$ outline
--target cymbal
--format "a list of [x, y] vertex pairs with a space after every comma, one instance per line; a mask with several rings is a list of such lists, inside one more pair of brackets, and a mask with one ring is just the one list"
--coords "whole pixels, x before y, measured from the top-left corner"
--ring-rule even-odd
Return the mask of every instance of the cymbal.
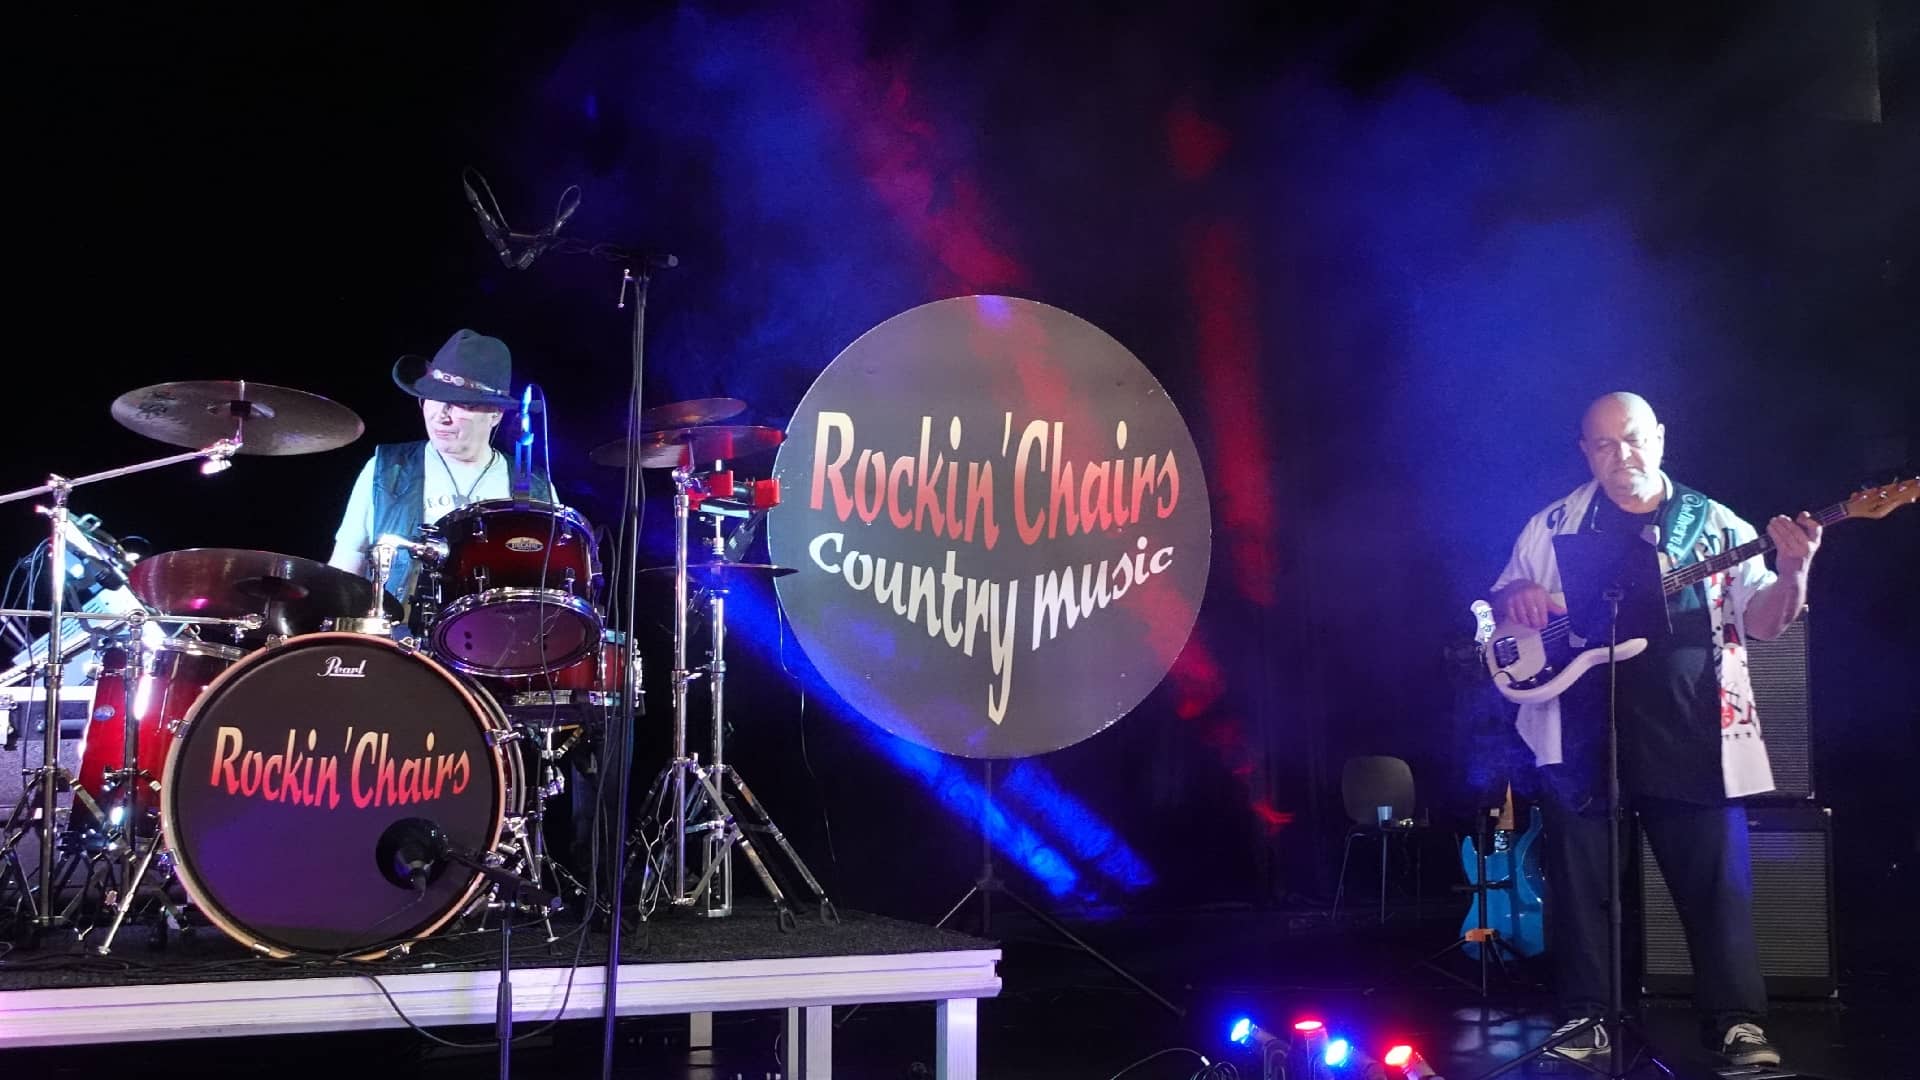
[[[731, 587], [745, 580], [773, 579], [797, 573], [797, 569], [769, 564], [731, 562], [715, 560], [690, 562], [688, 568], [690, 580], [703, 587], [723, 586]], [[641, 574], [671, 574], [676, 568], [672, 565], [642, 568]]]
[[[664, 429], [641, 433], [641, 465], [645, 468], [673, 468], [685, 463], [702, 463], [730, 460], [773, 449], [784, 440], [784, 432], [772, 427], [735, 425], [712, 425]], [[621, 439], [599, 446], [589, 456], [597, 464], [619, 467], [626, 463], [628, 441]]]
[[356, 441], [365, 429], [361, 419], [349, 408], [324, 397], [299, 390], [246, 380], [209, 380], [160, 383], [118, 396], [110, 408], [115, 421], [143, 435], [179, 447], [203, 447], [221, 439], [234, 437], [237, 425], [243, 442], [240, 454], [280, 456], [322, 452]]
[[[372, 581], [322, 563], [294, 556], [246, 549], [185, 549], [152, 556], [136, 564], [129, 578], [130, 589], [145, 603], [161, 612], [227, 618], [260, 613], [266, 633], [292, 635], [319, 631], [324, 619], [366, 614], [372, 599]], [[384, 596], [388, 616], [397, 620], [402, 611], [391, 595]]]
[[670, 403], [645, 410], [641, 416], [641, 430], [645, 432], [714, 423], [737, 416], [748, 407], [743, 400], [727, 397], [715, 397]]

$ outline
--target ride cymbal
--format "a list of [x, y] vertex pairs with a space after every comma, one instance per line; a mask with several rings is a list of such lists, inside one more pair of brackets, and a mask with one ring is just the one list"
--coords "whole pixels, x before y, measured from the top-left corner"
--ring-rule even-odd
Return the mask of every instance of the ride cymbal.
[[727, 397], [715, 397], [670, 403], [645, 410], [641, 416], [641, 431], [645, 432], [710, 424], [732, 418], [745, 411], [747, 405], [743, 400]]
[[351, 443], [365, 431], [363, 422], [351, 409], [327, 398], [299, 390], [246, 380], [208, 380], [160, 383], [118, 396], [110, 407], [114, 419], [131, 430], [165, 443], [183, 447], [201, 447], [239, 435], [243, 455], [282, 456], [328, 451]]

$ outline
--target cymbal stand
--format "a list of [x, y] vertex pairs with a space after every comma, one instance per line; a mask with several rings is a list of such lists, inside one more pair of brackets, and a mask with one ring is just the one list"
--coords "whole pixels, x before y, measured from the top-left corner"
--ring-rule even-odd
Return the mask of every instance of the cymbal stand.
[[[205, 472], [216, 472], [226, 468], [242, 446], [242, 419], [236, 416], [234, 438], [220, 440], [202, 449], [75, 478], [49, 474], [47, 484], [0, 496], [0, 505], [51, 494], [53, 505], [47, 513], [50, 520], [49, 577], [52, 583], [49, 632], [57, 642], [63, 624], [67, 561], [68, 499], [73, 488], [190, 461], [201, 461]], [[42, 764], [33, 782], [39, 784], [41, 843], [38, 880], [44, 890], [54, 879], [52, 827], [57, 811], [57, 792], [62, 780], [58, 755], [59, 733], [58, 712], [63, 675], [62, 665], [49, 663], [45, 674], [48, 722], [44, 724]], [[34, 904], [33, 923], [39, 930], [56, 926], [64, 919], [53, 914], [51, 893], [42, 893], [43, 904]]]
[[[730, 917], [733, 903], [732, 848], [738, 844], [773, 901], [782, 930], [797, 925], [791, 906], [749, 834], [758, 833], [770, 839], [818, 903], [821, 920], [838, 923], [838, 914], [821, 885], [738, 773], [725, 762], [725, 696], [726, 579], [720, 576], [706, 586], [709, 632], [709, 660], [698, 672], [688, 668], [689, 519], [693, 507], [707, 499], [706, 476], [683, 466], [675, 470], [675, 601], [673, 694], [675, 723], [673, 758], [648, 795], [648, 818], [657, 820], [662, 800], [667, 820], [658, 841], [666, 850], [658, 868], [649, 857], [644, 878], [650, 886], [654, 874], [673, 884], [669, 902], [712, 918]], [[704, 768], [687, 748], [687, 696], [689, 684], [702, 673], [707, 677], [712, 728], [712, 757]], [[687, 839], [698, 833], [701, 847], [700, 877], [687, 886]], [[707, 543], [712, 559], [724, 559], [723, 515], [714, 510], [702, 510], [713, 515], [713, 534]], [[737, 814], [727, 795], [731, 786], [748, 816]], [[690, 777], [696, 785], [690, 797], [686, 786]]]

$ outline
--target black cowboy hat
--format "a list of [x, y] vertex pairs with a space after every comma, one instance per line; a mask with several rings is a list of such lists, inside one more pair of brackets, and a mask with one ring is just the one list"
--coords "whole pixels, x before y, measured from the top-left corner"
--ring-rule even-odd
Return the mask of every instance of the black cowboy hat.
[[415, 397], [457, 404], [496, 406], [509, 411], [518, 409], [518, 400], [511, 395], [511, 356], [504, 341], [462, 328], [455, 332], [430, 360], [417, 355], [404, 355], [394, 364], [393, 377], [398, 387]]

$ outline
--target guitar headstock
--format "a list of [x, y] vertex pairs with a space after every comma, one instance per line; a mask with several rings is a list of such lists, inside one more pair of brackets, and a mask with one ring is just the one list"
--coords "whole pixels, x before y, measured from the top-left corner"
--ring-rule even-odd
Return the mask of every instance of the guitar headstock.
[[1920, 496], [1920, 477], [1911, 477], [1892, 484], [1864, 490], [1850, 497], [1844, 504], [1847, 518], [1883, 518], [1899, 507], [1914, 503]]
[[1491, 638], [1495, 629], [1495, 622], [1490, 604], [1484, 600], [1477, 600], [1470, 607], [1476, 621], [1475, 644], [1483, 647]]

